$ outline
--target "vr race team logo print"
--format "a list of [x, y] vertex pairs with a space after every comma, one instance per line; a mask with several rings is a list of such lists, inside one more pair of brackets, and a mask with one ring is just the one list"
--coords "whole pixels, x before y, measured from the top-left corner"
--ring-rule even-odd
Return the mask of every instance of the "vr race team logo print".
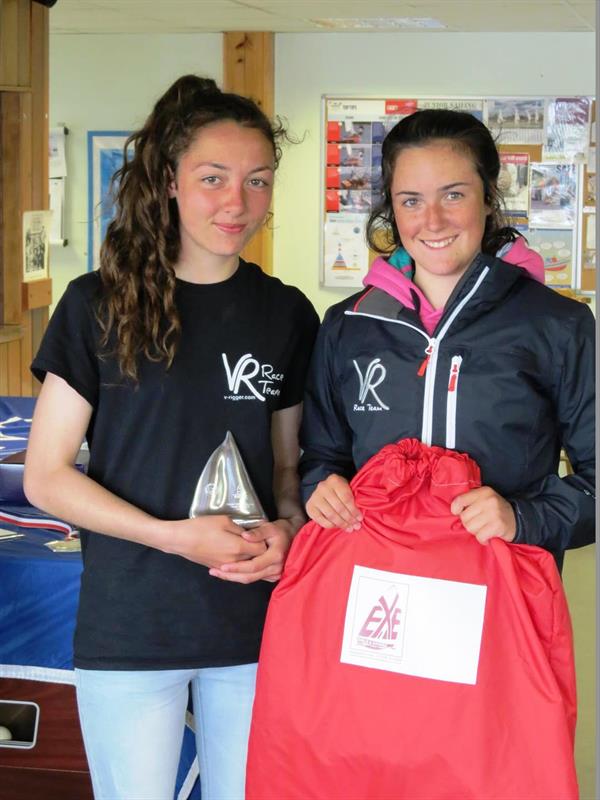
[[355, 565], [347, 599], [340, 661], [344, 664], [388, 671], [415, 677], [476, 685], [484, 622], [487, 586], [411, 575]]
[[262, 364], [249, 353], [241, 356], [233, 368], [230, 364], [226, 354], [222, 352], [222, 358], [225, 369], [227, 383], [230, 394], [224, 395], [224, 399], [237, 401], [242, 400], [258, 400], [264, 403], [267, 396], [278, 396], [280, 392], [279, 384], [283, 381], [284, 375], [275, 371], [271, 364]]
[[364, 374], [364, 376], [356, 360], [352, 361], [358, 374], [359, 380], [359, 384], [358, 403], [353, 404], [353, 411], [379, 411], [384, 410], [389, 411], [389, 407], [381, 399], [375, 390], [385, 380], [387, 373], [386, 369], [381, 363], [381, 358], [376, 358], [369, 363]]

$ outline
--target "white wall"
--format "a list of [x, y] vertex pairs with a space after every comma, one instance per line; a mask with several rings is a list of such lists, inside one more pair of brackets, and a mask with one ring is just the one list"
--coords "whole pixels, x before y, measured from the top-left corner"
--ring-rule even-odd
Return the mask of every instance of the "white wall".
[[321, 94], [332, 94], [397, 97], [482, 95], [514, 95], [595, 94], [595, 34], [474, 34], [380, 33], [376, 34], [279, 34], [276, 38], [276, 71], [275, 106], [277, 113], [288, 118], [292, 130], [299, 136], [306, 132], [304, 143], [286, 148], [276, 185], [275, 204], [274, 271], [283, 281], [297, 284], [312, 300], [321, 314], [328, 306], [351, 293], [347, 290], [319, 288], [319, 220]]
[[87, 270], [88, 232], [87, 155], [87, 130], [130, 130], [142, 124], [155, 101], [177, 77], [190, 72], [211, 77], [220, 84], [222, 80], [222, 34], [173, 34], [169, 35], [51, 35], [50, 40], [50, 126], [63, 122], [68, 128], [65, 236], [69, 239], [66, 247], [52, 246], [50, 254], [50, 269], [53, 282], [53, 303], [57, 302], [70, 280]]

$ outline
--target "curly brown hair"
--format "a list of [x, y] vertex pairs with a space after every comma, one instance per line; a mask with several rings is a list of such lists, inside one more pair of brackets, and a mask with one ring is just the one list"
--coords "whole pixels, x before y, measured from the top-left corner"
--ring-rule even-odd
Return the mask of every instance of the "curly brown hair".
[[497, 184], [500, 167], [500, 157], [494, 140], [488, 128], [476, 117], [466, 112], [441, 109], [425, 109], [409, 115], [396, 124], [387, 135], [382, 146], [382, 179], [381, 200], [373, 210], [367, 222], [366, 235], [370, 247], [378, 253], [388, 254], [402, 245], [394, 216], [391, 189], [395, 164], [399, 154], [407, 148], [425, 146], [434, 141], [444, 140], [466, 153], [472, 160], [483, 183], [484, 200], [491, 210], [486, 219], [481, 252], [493, 255], [504, 245], [520, 236], [517, 230], [505, 224], [503, 210], [503, 199]]
[[142, 128], [130, 135], [125, 144], [123, 165], [113, 176], [113, 195], [116, 213], [109, 225], [100, 253], [100, 274], [104, 290], [97, 317], [102, 331], [100, 344], [104, 355], [116, 355], [122, 375], [137, 381], [140, 356], [152, 361], [165, 361], [168, 368], [173, 362], [181, 330], [175, 299], [176, 280], [174, 267], [180, 254], [180, 237], [177, 201], [169, 196], [168, 189], [181, 158], [203, 127], [228, 120], [260, 131], [272, 146], [276, 167], [281, 157], [281, 141], [288, 136], [281, 121], [271, 122], [254, 101], [236, 94], [222, 92], [212, 79], [187, 74], [175, 81], [157, 102]]

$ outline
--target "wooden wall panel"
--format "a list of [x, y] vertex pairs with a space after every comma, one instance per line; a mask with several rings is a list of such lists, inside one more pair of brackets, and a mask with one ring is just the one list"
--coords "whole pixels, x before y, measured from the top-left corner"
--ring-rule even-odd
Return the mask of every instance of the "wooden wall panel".
[[48, 307], [31, 309], [31, 304], [24, 301], [22, 278], [22, 212], [30, 210], [40, 210], [49, 208], [48, 183], [48, 87], [49, 65], [49, 10], [33, 0], [0, 0], [0, 315], [0, 394], [37, 396], [40, 384], [32, 378], [29, 368], [33, 356], [37, 351], [48, 321]]
[[0, 345], [0, 395], [8, 395], [8, 345]]
[[34, 2], [31, 7], [32, 15], [31, 39], [32, 43], [32, 117], [34, 124], [32, 128], [31, 145], [35, 166], [32, 175], [32, 199], [36, 210], [49, 208], [49, 161], [48, 157], [49, 121], [49, 18], [48, 9]]
[[2, 0], [1, 7], [2, 17], [0, 27], [0, 86], [9, 87], [28, 87], [30, 83], [31, 69], [31, 0]]
[[15, 92], [3, 92], [0, 96], [0, 140], [0, 149], [2, 176], [2, 198], [1, 203], [2, 225], [2, 246], [0, 256], [0, 321], [4, 324], [18, 324], [21, 319], [21, 306], [20, 289], [22, 270], [22, 184], [20, 170], [22, 166], [21, 155], [21, 125], [23, 94]]
[[18, 83], [17, 53], [18, 37], [18, 4], [17, 0], [2, 0], [2, 23], [0, 27], [0, 83], [9, 86], [16, 86]]
[[[274, 34], [269, 32], [224, 32], [224, 80], [223, 89], [249, 97], [256, 101], [269, 117], [273, 117], [274, 103]], [[242, 256], [247, 260], [259, 264], [266, 273], [272, 273], [272, 230], [268, 224], [252, 240], [243, 251]]]
[[[17, 33], [19, 45], [17, 49], [17, 77], [19, 86], [27, 86], [31, 85], [32, 64], [31, 57], [31, 22], [32, 8], [29, 0], [19, 0], [18, 18], [17, 25]], [[28, 47], [21, 45], [25, 42], [29, 42], [30, 46]]]

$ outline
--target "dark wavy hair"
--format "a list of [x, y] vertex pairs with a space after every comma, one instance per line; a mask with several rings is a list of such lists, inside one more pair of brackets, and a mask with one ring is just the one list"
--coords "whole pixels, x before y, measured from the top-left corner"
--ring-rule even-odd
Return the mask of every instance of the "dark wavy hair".
[[482, 252], [493, 255], [504, 245], [516, 239], [520, 234], [506, 223], [503, 212], [503, 199], [497, 185], [500, 168], [500, 159], [495, 142], [488, 128], [474, 116], [465, 112], [440, 109], [425, 109], [405, 117], [390, 130], [382, 145], [382, 189], [381, 200], [374, 208], [367, 222], [366, 233], [369, 246], [378, 253], [388, 254], [402, 244], [394, 217], [391, 193], [391, 187], [396, 160], [401, 152], [407, 148], [424, 146], [443, 139], [470, 157], [483, 183], [484, 200], [491, 210], [487, 217], [482, 242]]
[[187, 75], [176, 80], [157, 102], [142, 128], [133, 133], [125, 142], [123, 166], [113, 176], [113, 195], [116, 213], [108, 228], [100, 253], [100, 274], [104, 289], [97, 317], [102, 331], [100, 344], [104, 351], [117, 357], [122, 375], [137, 380], [140, 355], [151, 361], [166, 361], [167, 368], [172, 364], [180, 334], [180, 322], [174, 300], [176, 281], [174, 268], [180, 253], [179, 213], [176, 200], [169, 197], [168, 189], [181, 158], [203, 127], [228, 120], [260, 131], [272, 146], [276, 167], [280, 161], [282, 140], [288, 137], [282, 121], [271, 122], [254, 101], [236, 94], [222, 92], [212, 79]]

